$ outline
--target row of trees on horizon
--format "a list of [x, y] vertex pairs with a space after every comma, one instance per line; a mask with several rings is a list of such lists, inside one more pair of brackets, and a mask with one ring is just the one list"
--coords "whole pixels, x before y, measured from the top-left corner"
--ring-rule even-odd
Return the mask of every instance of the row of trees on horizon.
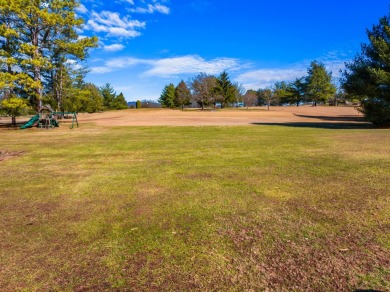
[[332, 82], [332, 72], [328, 72], [323, 64], [313, 60], [308, 71], [308, 75], [297, 79], [292, 82], [277, 82], [273, 86], [256, 90], [250, 89], [246, 91], [241, 84], [231, 82], [228, 73], [225, 71], [218, 76], [211, 75], [204, 73], [199, 74], [186, 83], [182, 80], [176, 87], [171, 83], [164, 88], [159, 100], [162, 106], [167, 108], [184, 107], [196, 103], [203, 109], [208, 106], [216, 107], [217, 104], [226, 107], [235, 106], [245, 104], [245, 106], [268, 105], [294, 105], [298, 106], [302, 103], [311, 103], [314, 105], [330, 102], [334, 104], [341, 100], [342, 94], [336, 94], [337, 88]]

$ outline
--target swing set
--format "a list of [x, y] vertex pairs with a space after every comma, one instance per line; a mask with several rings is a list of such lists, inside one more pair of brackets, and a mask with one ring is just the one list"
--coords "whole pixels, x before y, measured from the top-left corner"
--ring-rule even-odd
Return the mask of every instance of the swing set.
[[46, 105], [41, 107], [38, 114], [34, 116], [25, 124], [20, 127], [22, 129], [30, 128], [34, 126], [41, 128], [49, 129], [50, 128], [59, 127], [59, 120], [64, 119], [72, 119], [72, 123], [70, 128], [73, 129], [75, 125], [79, 127], [77, 116], [77, 112], [57, 112], [52, 109], [50, 105]]

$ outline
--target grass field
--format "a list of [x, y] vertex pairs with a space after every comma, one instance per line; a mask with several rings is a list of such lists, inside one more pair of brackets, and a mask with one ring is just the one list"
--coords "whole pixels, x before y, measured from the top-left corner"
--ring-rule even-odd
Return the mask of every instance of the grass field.
[[65, 127], [53, 130], [0, 130], [0, 291], [65, 290], [88, 291], [96, 290], [163, 291], [213, 290], [226, 291], [256, 291], [268, 289], [279, 291], [327, 291], [363, 289], [390, 291], [390, 129], [334, 129], [269, 125], [184, 127], [99, 127], [93, 124], [82, 124], [81, 128], [70, 130]]

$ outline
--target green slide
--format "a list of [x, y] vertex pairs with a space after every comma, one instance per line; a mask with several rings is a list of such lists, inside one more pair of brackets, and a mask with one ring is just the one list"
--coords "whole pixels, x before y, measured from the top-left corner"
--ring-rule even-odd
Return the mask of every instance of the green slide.
[[28, 122], [20, 127], [20, 129], [24, 129], [32, 127], [35, 123], [39, 121], [39, 114], [38, 114], [34, 116], [28, 121]]

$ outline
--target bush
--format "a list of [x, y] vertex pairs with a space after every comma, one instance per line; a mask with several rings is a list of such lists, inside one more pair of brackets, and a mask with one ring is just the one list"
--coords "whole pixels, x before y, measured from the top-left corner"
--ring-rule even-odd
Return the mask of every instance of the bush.
[[138, 100], [136, 102], [136, 108], [139, 109], [142, 107], [141, 102], [142, 101]]
[[390, 103], [383, 100], [366, 100], [362, 102], [362, 107], [358, 110], [361, 112], [365, 115], [365, 119], [375, 125], [390, 125]]

